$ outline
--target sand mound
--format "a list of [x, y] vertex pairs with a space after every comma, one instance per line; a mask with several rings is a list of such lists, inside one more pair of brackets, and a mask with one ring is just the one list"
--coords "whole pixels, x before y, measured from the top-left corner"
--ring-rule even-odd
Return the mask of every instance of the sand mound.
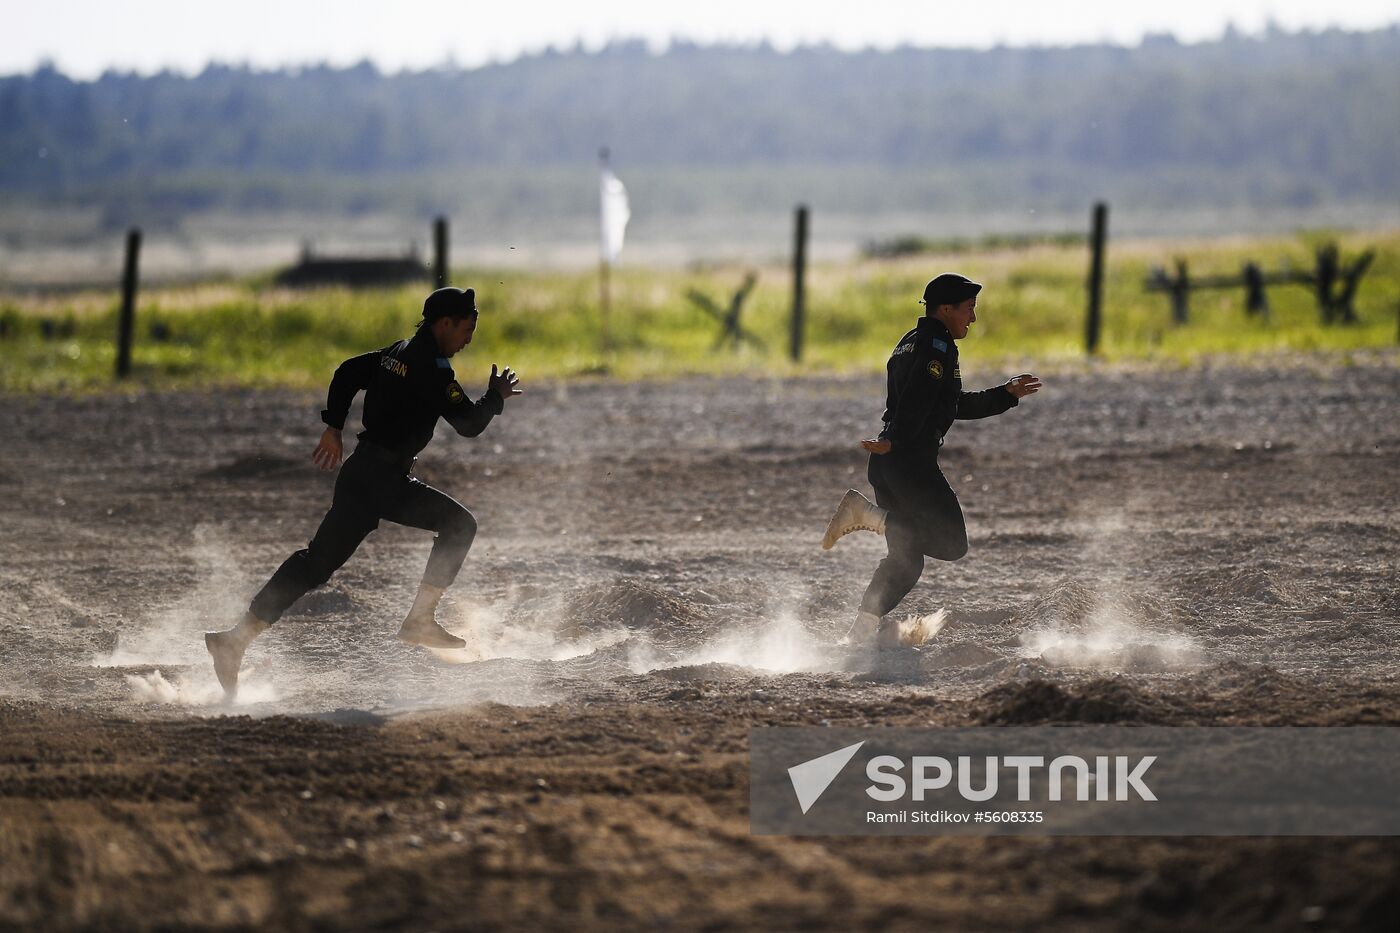
[[660, 679], [684, 683], [748, 681], [754, 679], [754, 673], [751, 669], [735, 665], [716, 662], [698, 664], [682, 665], [675, 667], [657, 669], [650, 675]]
[[980, 725], [1029, 725], [1051, 723], [1092, 723], [1099, 724], [1130, 723], [1163, 724], [1174, 718], [1173, 712], [1160, 698], [1141, 690], [1118, 678], [1097, 679], [1082, 685], [1066, 688], [1042, 679], [1001, 686], [984, 693], [974, 704], [974, 717]]
[[1071, 667], [1117, 671], [1149, 671], [1197, 666], [1204, 654], [1181, 623], [1198, 621], [1192, 611], [1146, 593], [1103, 593], [1077, 582], [1066, 582], [1057, 586], [1015, 615], [1010, 624], [1020, 629], [1014, 640], [1023, 657], [1038, 659], [1054, 667]]
[[1217, 695], [1226, 692], [1235, 693], [1262, 700], [1293, 690], [1304, 685], [1300, 679], [1284, 674], [1267, 664], [1247, 663], [1231, 660], [1207, 668], [1192, 677], [1192, 683]]
[[592, 633], [623, 628], [631, 631], [666, 634], [693, 630], [705, 621], [705, 614], [698, 604], [653, 585], [627, 580], [618, 580], [607, 583], [586, 586], [566, 599], [561, 615], [560, 636], [576, 638]]
[[1003, 661], [1002, 655], [990, 648], [970, 643], [963, 643], [930, 650], [924, 654], [930, 659], [932, 665], [938, 668], [971, 668]]
[[1281, 608], [1302, 608], [1314, 601], [1306, 585], [1284, 571], [1253, 567], [1235, 571], [1231, 574], [1207, 580], [1200, 595], [1213, 602], [1234, 604], [1242, 601]]
[[1057, 585], [1015, 614], [1010, 622], [1015, 626], [1029, 628], [1052, 628], [1076, 631], [1099, 627], [1105, 618], [1110, 616], [1136, 625], [1157, 628], [1168, 627], [1183, 611], [1166, 600], [1144, 593], [1107, 594], [1078, 581], [1066, 581]]

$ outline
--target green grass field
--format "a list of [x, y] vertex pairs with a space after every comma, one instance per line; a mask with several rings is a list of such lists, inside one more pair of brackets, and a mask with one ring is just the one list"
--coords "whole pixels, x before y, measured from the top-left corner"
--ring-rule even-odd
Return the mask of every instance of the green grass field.
[[[613, 273], [612, 351], [603, 350], [596, 273], [454, 271], [453, 284], [476, 286], [483, 313], [476, 341], [457, 362], [458, 377], [470, 386], [483, 381], [492, 361], [515, 366], [528, 379], [589, 377], [663, 378], [686, 374], [868, 372], [881, 368], [894, 341], [923, 312], [917, 301], [928, 277], [953, 268], [986, 283], [964, 355], [976, 368], [1054, 369], [1082, 360], [1088, 258], [1084, 246], [1053, 244], [814, 266], [808, 275], [808, 322], [803, 363], [794, 365], [787, 356], [791, 274], [785, 267], [762, 268], [743, 321], [765, 347], [715, 348], [718, 326], [684, 297], [694, 287], [724, 306], [747, 270], [737, 266], [694, 271], [621, 268]], [[1344, 262], [1368, 246], [1378, 252], [1355, 300], [1359, 325], [1323, 327], [1311, 290], [1295, 285], [1270, 287], [1271, 317], [1266, 321], [1245, 315], [1243, 289], [1193, 292], [1190, 324], [1173, 327], [1167, 297], [1143, 289], [1148, 268], [1184, 256], [1194, 275], [1236, 273], [1247, 258], [1266, 268], [1311, 268], [1319, 234], [1272, 238], [1122, 242], [1109, 244], [1101, 357], [1106, 361], [1187, 364], [1209, 358], [1312, 352], [1345, 358], [1351, 351], [1396, 350], [1400, 309], [1400, 231], [1340, 235]], [[296, 293], [251, 281], [141, 292], [131, 385], [158, 387], [232, 385], [322, 388], [341, 359], [410, 334], [427, 286], [371, 291], [332, 289]], [[0, 389], [10, 391], [111, 389], [118, 300], [114, 290], [56, 296], [0, 296]]]

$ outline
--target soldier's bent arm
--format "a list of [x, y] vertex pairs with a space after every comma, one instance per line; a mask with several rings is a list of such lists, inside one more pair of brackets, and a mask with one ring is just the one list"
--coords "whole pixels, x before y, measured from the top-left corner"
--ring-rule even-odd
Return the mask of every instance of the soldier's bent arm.
[[1019, 400], [1004, 386], [997, 386], [985, 390], [960, 393], [955, 417], [959, 420], [975, 420], [1001, 414], [1018, 404]]
[[337, 368], [328, 389], [327, 406], [321, 413], [322, 421], [329, 426], [342, 431], [352, 401], [358, 392], [369, 388], [373, 376], [380, 364], [383, 350], [376, 350], [346, 360]]
[[502, 413], [505, 399], [492, 387], [476, 402], [471, 401], [455, 380], [450, 381], [441, 397], [440, 410], [441, 417], [448, 422], [459, 435], [467, 437], [476, 437], [484, 431], [494, 417]]

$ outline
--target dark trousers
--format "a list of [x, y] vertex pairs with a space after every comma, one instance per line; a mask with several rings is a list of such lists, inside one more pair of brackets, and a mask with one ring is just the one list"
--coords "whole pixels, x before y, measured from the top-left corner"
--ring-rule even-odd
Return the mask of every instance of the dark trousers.
[[924, 454], [892, 452], [884, 455], [871, 455], [867, 476], [875, 491], [876, 503], [889, 511], [886, 527], [888, 554], [879, 564], [861, 602], [861, 610], [882, 616], [892, 611], [917, 583], [923, 570], [925, 556], [947, 561], [956, 561], [967, 553], [968, 546], [964, 519], [957, 497], [939, 468], [935, 453]]
[[454, 580], [474, 539], [477, 524], [470, 512], [453, 498], [409, 475], [404, 465], [379, 460], [359, 449], [343, 465], [335, 486], [333, 503], [308, 546], [287, 558], [253, 600], [249, 611], [263, 621], [274, 622], [303, 594], [323, 584], [348, 560], [366, 536], [384, 520], [437, 533], [423, 579], [426, 585], [445, 588]]

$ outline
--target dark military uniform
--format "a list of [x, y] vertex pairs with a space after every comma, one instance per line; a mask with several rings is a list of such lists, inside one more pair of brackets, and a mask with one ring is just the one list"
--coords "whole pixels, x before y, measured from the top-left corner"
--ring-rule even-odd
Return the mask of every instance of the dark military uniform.
[[444, 589], [454, 580], [475, 536], [476, 523], [470, 512], [456, 500], [409, 475], [417, 455], [429, 443], [439, 418], [445, 419], [461, 436], [477, 437], [503, 408], [504, 398], [492, 388], [479, 402], [471, 402], [455, 379], [449, 360], [440, 356], [431, 329], [424, 324], [411, 339], [344, 361], [334, 373], [322, 421], [341, 430], [356, 392], [365, 390], [363, 425], [355, 452], [346, 460], [336, 481], [333, 503], [309, 545], [287, 559], [253, 600], [249, 611], [264, 622], [275, 622], [302, 594], [325, 583], [382, 520], [437, 532], [423, 583]]
[[868, 478], [875, 491], [877, 505], [890, 511], [885, 527], [889, 555], [881, 561], [862, 600], [861, 610], [882, 617], [892, 610], [918, 582], [926, 556], [948, 561], [958, 560], [967, 553], [966, 530], [958, 499], [938, 466], [938, 452], [953, 421], [983, 418], [1005, 412], [1019, 402], [1004, 386], [976, 392], [962, 392], [957, 346], [942, 321], [926, 316], [899, 341], [887, 365], [887, 405], [880, 437], [892, 443], [890, 453], [870, 456]]

